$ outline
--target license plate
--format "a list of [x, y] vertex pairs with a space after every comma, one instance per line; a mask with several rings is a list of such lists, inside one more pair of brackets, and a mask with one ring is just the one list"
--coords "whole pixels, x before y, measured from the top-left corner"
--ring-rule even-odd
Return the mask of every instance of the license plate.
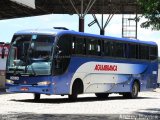
[[28, 91], [30, 89], [26, 87], [23, 87], [19, 90], [24, 91]]

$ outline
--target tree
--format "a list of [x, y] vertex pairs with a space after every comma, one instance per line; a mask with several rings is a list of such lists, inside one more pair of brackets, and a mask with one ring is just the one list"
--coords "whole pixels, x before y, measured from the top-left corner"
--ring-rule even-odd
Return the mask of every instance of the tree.
[[151, 27], [152, 30], [160, 30], [160, 0], [138, 0], [138, 4], [140, 7], [142, 11], [142, 16], [140, 17], [143, 17], [147, 19], [146, 21], [141, 24], [142, 29], [143, 28], [147, 28]]

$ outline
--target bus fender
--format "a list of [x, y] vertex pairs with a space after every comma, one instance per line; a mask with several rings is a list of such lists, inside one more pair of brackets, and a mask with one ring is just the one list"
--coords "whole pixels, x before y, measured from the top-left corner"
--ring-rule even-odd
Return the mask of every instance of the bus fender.
[[78, 87], [78, 92], [79, 94], [83, 93], [84, 89], [84, 85], [82, 80], [79, 78], [77, 78], [71, 82], [70, 87], [70, 92], [69, 93], [71, 96], [73, 87], [75, 84], [77, 89]]

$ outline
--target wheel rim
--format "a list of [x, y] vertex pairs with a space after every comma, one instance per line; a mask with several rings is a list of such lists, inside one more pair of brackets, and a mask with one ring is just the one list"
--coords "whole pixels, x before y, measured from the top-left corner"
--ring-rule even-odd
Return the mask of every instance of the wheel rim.
[[138, 90], [136, 83], [135, 83], [133, 87], [133, 91], [131, 92], [133, 92], [133, 96], [137, 96]]

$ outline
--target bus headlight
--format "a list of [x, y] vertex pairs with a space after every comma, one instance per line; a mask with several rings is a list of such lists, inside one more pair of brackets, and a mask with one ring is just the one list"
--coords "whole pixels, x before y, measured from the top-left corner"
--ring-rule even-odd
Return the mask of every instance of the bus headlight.
[[48, 85], [52, 83], [48, 81], [42, 81], [44, 82], [39, 82], [36, 84], [41, 85]]
[[10, 84], [14, 84], [14, 81], [7, 79], [6, 78], [6, 83]]

